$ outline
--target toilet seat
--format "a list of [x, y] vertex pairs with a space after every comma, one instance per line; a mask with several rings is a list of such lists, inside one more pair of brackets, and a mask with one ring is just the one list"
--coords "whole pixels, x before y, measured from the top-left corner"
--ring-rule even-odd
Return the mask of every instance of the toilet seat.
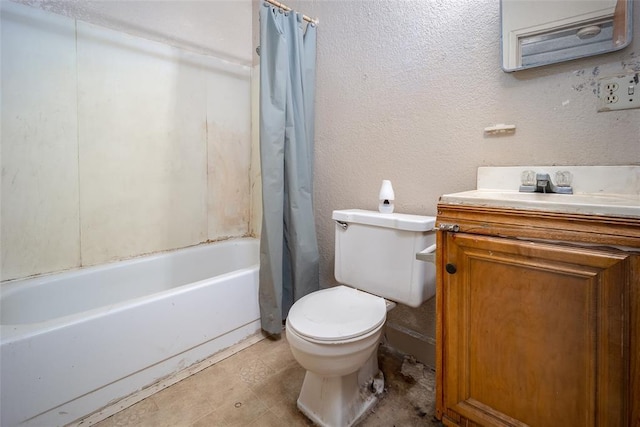
[[386, 305], [384, 299], [346, 286], [338, 286], [314, 292], [303, 297], [294, 304], [288, 314], [288, 326], [298, 335], [309, 340], [323, 342], [336, 342], [350, 340], [367, 334], [381, 327], [386, 319]]

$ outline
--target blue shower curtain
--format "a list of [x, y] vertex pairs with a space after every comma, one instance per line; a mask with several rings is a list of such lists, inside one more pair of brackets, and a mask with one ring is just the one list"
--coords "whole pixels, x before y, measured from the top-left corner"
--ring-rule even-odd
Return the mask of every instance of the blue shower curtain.
[[293, 11], [287, 13], [264, 2], [260, 10], [260, 144], [263, 212], [260, 251], [259, 299], [262, 329], [269, 334], [281, 334], [282, 324], [294, 302], [303, 296], [319, 288], [318, 253], [313, 206], [313, 162], [316, 26], [304, 22], [301, 14]]

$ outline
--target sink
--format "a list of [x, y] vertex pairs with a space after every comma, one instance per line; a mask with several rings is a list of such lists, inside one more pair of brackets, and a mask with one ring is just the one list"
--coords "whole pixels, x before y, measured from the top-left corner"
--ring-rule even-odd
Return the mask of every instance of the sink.
[[[566, 166], [560, 167], [525, 166], [521, 167], [480, 167], [478, 173], [477, 190], [442, 195], [439, 203], [521, 209], [560, 212], [593, 215], [601, 215], [640, 218], [640, 166], [580, 166], [576, 167]], [[533, 193], [518, 192], [520, 172], [526, 170], [546, 171], [554, 172], [559, 169], [570, 171], [574, 177], [574, 194]]]

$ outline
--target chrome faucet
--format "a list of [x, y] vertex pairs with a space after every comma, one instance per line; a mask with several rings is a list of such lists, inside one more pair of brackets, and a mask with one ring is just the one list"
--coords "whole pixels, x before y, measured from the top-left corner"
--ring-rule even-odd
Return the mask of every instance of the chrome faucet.
[[[550, 192], [550, 193], [554, 192], [553, 189], [553, 184], [550, 178], [549, 174], [536, 174], [536, 192], [540, 192], [545, 193]], [[549, 191], [546, 190], [549, 189]]]
[[573, 192], [571, 185], [571, 176], [570, 172], [566, 171], [556, 173], [556, 179], [557, 185], [553, 183], [548, 173], [535, 173], [532, 171], [526, 171], [522, 173], [522, 184], [519, 189], [520, 192], [558, 193], [559, 194], [572, 194]]

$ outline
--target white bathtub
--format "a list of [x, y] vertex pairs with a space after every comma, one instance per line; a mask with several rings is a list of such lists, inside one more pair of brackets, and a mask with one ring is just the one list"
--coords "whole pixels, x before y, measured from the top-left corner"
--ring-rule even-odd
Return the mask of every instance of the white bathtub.
[[0, 295], [0, 423], [3, 427], [22, 426], [56, 426], [70, 423], [236, 343], [260, 331], [258, 300], [259, 242], [254, 239], [236, 239], [100, 266], [1, 284]]

